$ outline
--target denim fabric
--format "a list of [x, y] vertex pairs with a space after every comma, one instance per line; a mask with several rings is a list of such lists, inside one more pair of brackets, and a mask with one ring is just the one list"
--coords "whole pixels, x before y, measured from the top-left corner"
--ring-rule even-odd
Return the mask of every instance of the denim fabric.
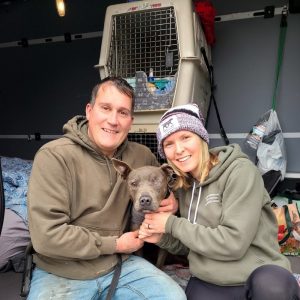
[[[186, 299], [184, 291], [176, 282], [163, 272], [144, 259], [136, 256], [131, 255], [122, 265], [122, 269], [120, 277], [113, 299], [118, 300], [152, 299], [177, 300]], [[97, 299], [101, 300], [106, 298], [113, 275], [113, 271], [107, 274], [98, 278], [89, 280], [75, 280], [59, 277], [44, 271], [38, 268], [34, 268], [28, 300], [40, 300], [49, 299], [74, 300], [78, 299], [82, 300]]]

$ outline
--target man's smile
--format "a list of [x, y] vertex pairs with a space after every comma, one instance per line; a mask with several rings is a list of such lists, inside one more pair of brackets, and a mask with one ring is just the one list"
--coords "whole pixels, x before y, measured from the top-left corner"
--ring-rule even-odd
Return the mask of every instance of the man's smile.
[[119, 131], [108, 129], [106, 128], [102, 128], [102, 130], [108, 133], [113, 134], [117, 134]]

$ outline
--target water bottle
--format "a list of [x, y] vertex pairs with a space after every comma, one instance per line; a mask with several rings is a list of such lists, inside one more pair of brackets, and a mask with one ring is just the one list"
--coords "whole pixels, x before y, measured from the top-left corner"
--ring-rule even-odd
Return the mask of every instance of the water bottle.
[[150, 68], [149, 72], [148, 81], [149, 82], [154, 82], [153, 68]]

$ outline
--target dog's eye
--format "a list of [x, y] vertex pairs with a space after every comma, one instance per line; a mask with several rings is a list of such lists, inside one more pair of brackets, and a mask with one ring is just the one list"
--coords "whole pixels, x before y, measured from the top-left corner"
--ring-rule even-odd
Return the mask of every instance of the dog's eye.
[[137, 187], [138, 184], [137, 181], [132, 181], [129, 183], [131, 187]]

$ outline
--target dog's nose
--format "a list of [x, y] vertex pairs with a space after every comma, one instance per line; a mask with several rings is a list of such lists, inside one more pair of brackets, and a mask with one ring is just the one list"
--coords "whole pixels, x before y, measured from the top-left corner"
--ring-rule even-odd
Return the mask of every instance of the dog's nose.
[[150, 196], [142, 196], [140, 199], [140, 206], [144, 208], [146, 208], [150, 206], [152, 202], [152, 200]]

